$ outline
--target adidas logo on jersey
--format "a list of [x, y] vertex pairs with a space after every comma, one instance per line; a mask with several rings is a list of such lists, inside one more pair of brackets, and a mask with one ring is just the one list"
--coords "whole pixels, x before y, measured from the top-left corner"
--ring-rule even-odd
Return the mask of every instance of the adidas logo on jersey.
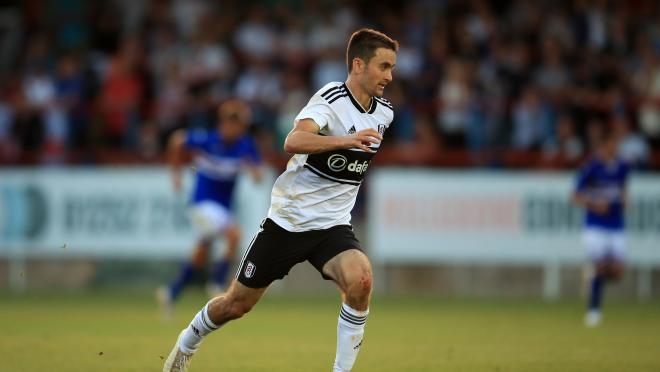
[[348, 130], [348, 133], [349, 135], [355, 133], [356, 131], [356, 129], [354, 125]]

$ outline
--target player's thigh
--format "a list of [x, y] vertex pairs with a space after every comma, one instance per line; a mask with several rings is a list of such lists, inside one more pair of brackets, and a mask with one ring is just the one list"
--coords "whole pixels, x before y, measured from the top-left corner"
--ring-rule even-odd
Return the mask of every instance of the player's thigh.
[[621, 231], [614, 231], [609, 234], [609, 238], [610, 256], [616, 261], [622, 263], [625, 261], [626, 255], [626, 241], [625, 234]]
[[322, 232], [318, 244], [316, 244], [308, 260], [321, 274], [324, 279], [329, 280], [333, 280], [339, 284], [343, 284], [348, 274], [363, 271], [370, 271], [371, 266], [367, 257], [361, 250], [361, 246], [359, 241], [355, 236], [351, 226], [347, 225], [338, 225]]
[[589, 228], [584, 231], [583, 236], [583, 242], [585, 246], [587, 251], [587, 255], [590, 261], [595, 263], [599, 262], [603, 260], [607, 257], [608, 251], [608, 237], [606, 233], [600, 229]]
[[275, 280], [281, 279], [288, 274], [291, 268], [297, 264], [306, 260], [309, 249], [308, 245], [298, 234], [287, 231], [269, 219], [265, 219], [257, 233], [253, 238], [242, 258], [236, 274], [237, 281], [249, 288], [261, 288], [266, 287]]

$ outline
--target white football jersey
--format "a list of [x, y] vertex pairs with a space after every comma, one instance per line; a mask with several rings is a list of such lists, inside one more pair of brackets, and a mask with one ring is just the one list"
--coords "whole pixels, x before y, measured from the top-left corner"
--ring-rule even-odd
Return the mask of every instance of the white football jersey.
[[[338, 225], [349, 225], [351, 217], [350, 213], [355, 203], [358, 190], [374, 154], [365, 152], [359, 149], [337, 150], [313, 154], [296, 154], [290, 160], [285, 171], [277, 179], [272, 190], [271, 201], [268, 217], [287, 230], [295, 232], [329, 228]], [[379, 97], [372, 98], [370, 106], [364, 109], [353, 96], [346, 85], [340, 82], [333, 82], [326, 85], [315, 94], [294, 120], [313, 119], [320, 127], [319, 135], [338, 136], [345, 136], [371, 127], [383, 134], [393, 120], [393, 109], [389, 101]], [[376, 151], [380, 146], [375, 144], [371, 148]]]

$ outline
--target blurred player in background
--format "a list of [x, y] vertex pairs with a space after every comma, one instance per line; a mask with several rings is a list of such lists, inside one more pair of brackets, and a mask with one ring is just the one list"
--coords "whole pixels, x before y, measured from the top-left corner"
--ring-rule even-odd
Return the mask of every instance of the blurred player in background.
[[[229, 321], [243, 316], [257, 303], [272, 282], [285, 276], [293, 266], [304, 261], [310, 262], [320, 273], [324, 279], [333, 280], [339, 288], [343, 302], [339, 310], [336, 355], [333, 367], [333, 372], [344, 372], [352, 369], [361, 345], [368, 314], [372, 284], [372, 274], [370, 261], [362, 250], [350, 223], [352, 210], [361, 183], [372, 158], [379, 147], [384, 132], [393, 120], [393, 109], [390, 103], [382, 97], [385, 86], [391, 82], [399, 43], [381, 33], [367, 28], [353, 33], [348, 44], [346, 58], [349, 75], [345, 83], [331, 82], [318, 91], [295, 118], [294, 127], [286, 138], [284, 149], [293, 155], [285, 171], [276, 181], [272, 191], [270, 209], [242, 259], [236, 277], [226, 294], [214, 298], [199, 311], [187, 328], [182, 331], [164, 365], [164, 371], [186, 371], [189, 360], [196, 351], [203, 338]], [[304, 340], [304, 330], [298, 330], [300, 337]]]
[[620, 279], [623, 274], [625, 253], [624, 214], [627, 203], [626, 185], [630, 167], [618, 157], [618, 139], [614, 133], [606, 133], [595, 154], [579, 171], [575, 190], [573, 196], [573, 203], [585, 209], [585, 226], [583, 238], [586, 245], [588, 256], [593, 267], [589, 290], [588, 310], [585, 319], [585, 325], [589, 327], [597, 326], [601, 321], [601, 306], [604, 288], [606, 282]]
[[195, 184], [190, 203], [190, 217], [198, 235], [191, 258], [182, 267], [179, 276], [166, 287], [158, 288], [157, 297], [166, 316], [171, 314], [173, 303], [186, 285], [190, 283], [197, 274], [204, 271], [214, 242], [217, 238], [224, 236], [226, 244], [224, 255], [214, 264], [210, 274], [207, 288], [210, 298], [222, 292], [226, 287], [228, 273], [232, 265], [240, 239], [241, 233], [232, 213], [232, 199], [237, 178], [240, 172], [247, 168], [257, 182], [261, 179], [260, 160], [255, 144], [247, 132], [251, 117], [251, 111], [247, 104], [238, 100], [229, 100], [219, 105], [217, 128], [210, 130], [197, 129], [175, 131], [171, 137], [168, 146], [169, 157], [172, 169], [172, 178], [175, 191], [180, 192], [182, 188], [182, 165], [188, 151], [191, 155], [196, 172]]

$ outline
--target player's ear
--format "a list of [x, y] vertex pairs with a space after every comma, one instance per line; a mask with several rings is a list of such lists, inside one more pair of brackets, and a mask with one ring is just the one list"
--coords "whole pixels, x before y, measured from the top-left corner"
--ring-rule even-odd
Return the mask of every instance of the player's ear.
[[359, 74], [360, 73], [361, 73], [364, 71], [365, 65], [364, 61], [360, 58], [359, 57], [355, 57], [352, 62], [353, 64], [352, 66], [354, 71]]

